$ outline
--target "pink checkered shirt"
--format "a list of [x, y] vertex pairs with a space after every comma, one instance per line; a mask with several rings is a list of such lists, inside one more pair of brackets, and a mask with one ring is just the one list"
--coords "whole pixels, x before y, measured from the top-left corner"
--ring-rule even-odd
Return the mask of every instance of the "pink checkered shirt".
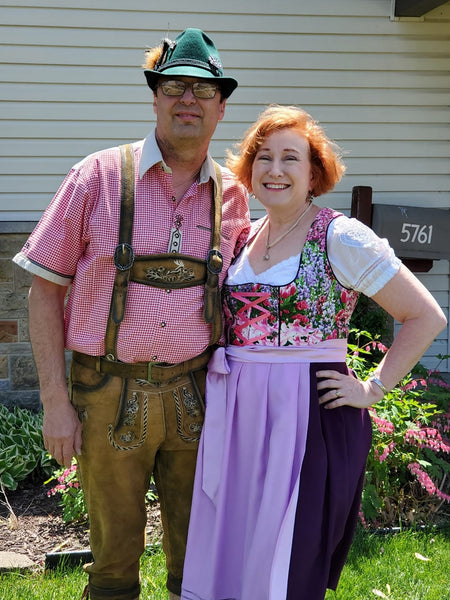
[[[120, 150], [116, 147], [90, 155], [72, 168], [20, 253], [13, 258], [15, 262], [32, 273], [61, 285], [71, 286], [65, 313], [65, 344], [68, 349], [95, 355], [104, 355], [104, 341], [115, 271], [112, 257], [117, 244], [120, 207]], [[211, 157], [205, 159], [198, 181], [193, 183], [180, 202], [176, 204], [171, 183], [171, 171], [164, 163], [153, 132], [144, 140], [134, 143], [136, 178], [133, 247], [136, 255], [168, 252], [171, 229], [176, 222], [182, 233], [181, 253], [206, 258], [210, 242], [212, 181], [215, 177]], [[151, 361], [177, 363], [198, 355], [209, 345], [210, 327], [202, 319], [203, 285], [170, 291], [130, 282], [124, 319], [120, 327], [118, 341], [118, 358], [125, 362]], [[223, 168], [223, 208], [221, 250], [225, 264], [219, 280], [221, 285], [231, 261], [247, 235], [249, 224], [247, 193]]]

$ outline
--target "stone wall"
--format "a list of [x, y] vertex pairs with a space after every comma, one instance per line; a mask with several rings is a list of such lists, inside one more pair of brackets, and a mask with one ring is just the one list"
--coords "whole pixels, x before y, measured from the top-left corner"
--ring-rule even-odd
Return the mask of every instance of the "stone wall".
[[36, 411], [40, 409], [40, 400], [38, 379], [29, 339], [28, 326], [28, 291], [32, 280], [32, 276], [12, 262], [12, 258], [22, 247], [35, 223], [3, 222], [0, 225], [0, 402], [10, 407], [16, 405]]

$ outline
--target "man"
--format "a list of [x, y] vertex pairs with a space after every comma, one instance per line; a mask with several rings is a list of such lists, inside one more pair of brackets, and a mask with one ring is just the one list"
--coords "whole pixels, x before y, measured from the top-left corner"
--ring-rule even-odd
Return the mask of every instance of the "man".
[[[233, 180], [229, 172], [215, 165], [207, 150], [217, 124], [224, 117], [226, 100], [238, 84], [223, 74], [220, 58], [212, 40], [198, 29], [187, 29], [174, 40], [148, 51], [144, 72], [152, 93], [157, 128], [146, 139], [125, 147], [108, 149], [87, 157], [72, 168], [32, 235], [14, 261], [34, 274], [29, 300], [30, 334], [39, 377], [44, 414], [43, 434], [46, 447], [59, 463], [68, 466], [76, 454], [90, 520], [90, 536], [94, 562], [86, 566], [90, 581], [83, 596], [96, 600], [133, 600], [139, 597], [139, 559], [144, 549], [145, 496], [153, 473], [160, 501], [168, 575], [169, 599], [179, 597], [197, 448], [203, 417], [203, 398], [206, 366], [213, 347], [221, 336], [219, 289], [231, 260], [247, 232], [249, 221], [246, 191]], [[69, 392], [66, 385], [64, 347], [73, 351]]]

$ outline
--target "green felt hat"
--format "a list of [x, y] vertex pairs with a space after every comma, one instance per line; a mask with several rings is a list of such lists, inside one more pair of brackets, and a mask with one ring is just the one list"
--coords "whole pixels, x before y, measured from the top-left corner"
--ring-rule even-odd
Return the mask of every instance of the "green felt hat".
[[148, 85], [155, 92], [159, 76], [180, 76], [201, 78], [217, 80], [223, 95], [228, 98], [238, 85], [237, 81], [230, 77], [224, 77], [222, 65], [219, 54], [212, 40], [201, 29], [189, 28], [184, 31], [173, 41], [165, 39], [162, 44], [162, 53], [153, 68], [144, 70]]

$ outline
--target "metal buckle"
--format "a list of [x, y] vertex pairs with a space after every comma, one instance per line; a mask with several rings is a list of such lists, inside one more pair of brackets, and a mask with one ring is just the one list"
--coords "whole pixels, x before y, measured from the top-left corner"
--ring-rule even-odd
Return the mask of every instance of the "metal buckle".
[[[131, 268], [134, 262], [134, 251], [131, 245], [127, 243], [121, 243], [115, 248], [114, 257], [114, 263], [117, 269], [121, 271], [127, 270]], [[128, 262], [124, 263], [125, 259]]]
[[[208, 253], [207, 260], [207, 267], [208, 271], [212, 273], [217, 275], [218, 274], [222, 271], [223, 265], [223, 257], [219, 250], [214, 249], [210, 249]], [[220, 267], [213, 268], [212, 263], [212, 262], [216, 257], [220, 263]]]
[[152, 377], [151, 373], [153, 365], [157, 364], [154, 362], [149, 362], [147, 365], [147, 381], [151, 383], [158, 383], [152, 379]]

